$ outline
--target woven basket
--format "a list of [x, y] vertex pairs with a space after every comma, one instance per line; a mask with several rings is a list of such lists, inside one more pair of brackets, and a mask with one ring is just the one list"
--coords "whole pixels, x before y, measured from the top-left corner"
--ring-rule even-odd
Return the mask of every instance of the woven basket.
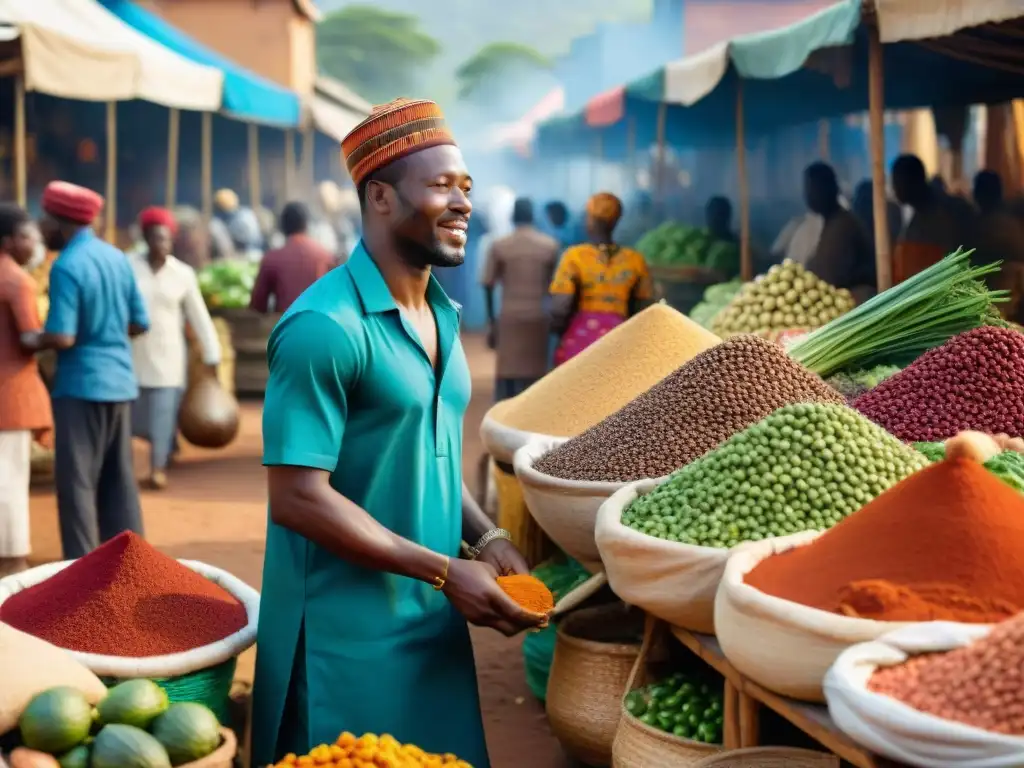
[[804, 749], [769, 747], [754, 747], [725, 752], [704, 759], [692, 766], [692, 768], [840, 768], [840, 759], [834, 755]]
[[575, 759], [590, 766], [606, 766], [611, 762], [612, 748], [622, 711], [622, 696], [640, 649], [640, 643], [626, 640], [630, 628], [640, 629], [636, 614], [622, 603], [584, 609], [570, 615], [560, 624], [547, 689], [546, 709], [552, 731], [563, 747]]
[[238, 751], [238, 745], [236, 737], [233, 731], [227, 728], [221, 728], [222, 742], [220, 747], [209, 755], [197, 761], [180, 765], [178, 768], [232, 768]]
[[[661, 768], [669, 765], [675, 768], [688, 768], [721, 751], [722, 747], [675, 736], [643, 723], [626, 710], [624, 696], [620, 698], [621, 718], [613, 743], [612, 754], [612, 768]], [[643, 641], [623, 694], [644, 686], [648, 682], [649, 662], [657, 646], [665, 637], [665, 624], [651, 616], [647, 616]]]

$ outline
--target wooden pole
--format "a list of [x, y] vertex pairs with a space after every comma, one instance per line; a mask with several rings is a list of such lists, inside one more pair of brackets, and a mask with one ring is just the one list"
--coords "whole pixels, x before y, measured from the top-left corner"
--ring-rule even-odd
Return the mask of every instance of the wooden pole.
[[636, 125], [635, 118], [629, 117], [627, 121], [626, 151], [627, 155], [627, 168], [629, 175], [629, 183], [631, 188], [634, 188], [636, 183]]
[[664, 170], [666, 151], [665, 153], [666, 136], [667, 106], [666, 102], [659, 102], [656, 125], [656, 145], [655, 166], [653, 178], [654, 199], [663, 212], [665, 208], [664, 193], [664, 187], [665, 175]]
[[208, 223], [213, 217], [213, 189], [212, 166], [213, 136], [212, 113], [205, 111], [202, 115], [201, 132], [201, 187], [202, 213], [204, 218]]
[[294, 131], [290, 129], [285, 131], [285, 151], [284, 155], [285, 171], [285, 192], [286, 202], [293, 200], [294, 188], [295, 164], [296, 163], [294, 137]]
[[819, 147], [818, 152], [820, 159], [825, 162], [829, 162], [831, 153], [831, 123], [826, 118], [818, 121], [818, 143]]
[[108, 101], [106, 107], [106, 198], [105, 202], [106, 214], [106, 238], [111, 244], [116, 243], [117, 235], [117, 109], [116, 102]]
[[27, 144], [25, 92], [24, 77], [21, 73], [15, 77], [14, 154], [14, 161], [16, 196], [18, 205], [23, 208], [27, 206]]
[[737, 86], [736, 107], [736, 148], [740, 217], [741, 273], [741, 279], [745, 281], [753, 280], [754, 270], [750, 238], [750, 215], [749, 182], [747, 170], [747, 161], [745, 127], [743, 81], [739, 78]]
[[178, 176], [180, 138], [180, 111], [176, 108], [169, 109], [168, 120], [167, 172], [165, 194], [165, 206], [171, 210], [176, 205]]
[[880, 38], [877, 22], [869, 24], [869, 118], [870, 132], [874, 230], [876, 249], [877, 288], [880, 293], [892, 286], [892, 261], [888, 225], [886, 186], [885, 151], [883, 47]]
[[250, 204], [254, 212], [262, 208], [262, 197], [259, 158], [259, 128], [257, 124], [251, 122], [248, 126], [248, 170], [250, 194]]
[[314, 190], [315, 182], [315, 130], [311, 121], [303, 131], [302, 142], [301, 169], [301, 184], [305, 187], [304, 194], [299, 196], [310, 200]]

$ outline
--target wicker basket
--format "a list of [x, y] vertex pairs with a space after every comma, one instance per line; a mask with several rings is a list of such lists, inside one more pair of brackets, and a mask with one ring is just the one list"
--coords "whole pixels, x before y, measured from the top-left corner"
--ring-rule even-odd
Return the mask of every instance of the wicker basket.
[[[614, 740], [612, 751], [612, 768], [661, 768], [666, 765], [675, 768], [688, 768], [721, 751], [722, 747], [675, 736], [643, 723], [626, 710], [624, 696], [620, 698], [621, 718]], [[665, 637], [665, 624], [649, 615], [646, 621], [643, 642], [623, 693], [627, 693], [648, 683], [649, 664]]]
[[227, 728], [221, 728], [222, 742], [220, 747], [209, 755], [197, 761], [180, 765], [179, 768], [232, 768], [238, 751], [238, 745], [236, 737], [233, 731]]
[[640, 649], [640, 643], [627, 640], [632, 628], [639, 637], [639, 616], [623, 604], [617, 603], [612, 605], [583, 609], [570, 615], [560, 624], [547, 689], [546, 708], [552, 731], [563, 747], [575, 759], [590, 766], [606, 766], [611, 762], [612, 745], [622, 712], [622, 696]]
[[773, 747], [756, 747], [729, 751], [709, 757], [695, 764], [691, 768], [839, 768], [840, 760], [835, 755], [802, 749]]

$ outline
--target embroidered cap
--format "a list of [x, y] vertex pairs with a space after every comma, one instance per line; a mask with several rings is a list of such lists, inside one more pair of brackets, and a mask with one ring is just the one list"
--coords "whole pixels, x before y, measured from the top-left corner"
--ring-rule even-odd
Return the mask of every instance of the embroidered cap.
[[53, 216], [84, 225], [90, 225], [95, 221], [103, 207], [104, 201], [103, 197], [90, 189], [62, 181], [52, 181], [45, 187], [42, 197], [42, 207], [45, 212]]
[[370, 174], [403, 157], [430, 147], [457, 144], [447, 125], [440, 107], [432, 101], [419, 99], [398, 99], [387, 104], [374, 107], [370, 115], [352, 130], [342, 141], [342, 151], [347, 168], [354, 183], [358, 185]]

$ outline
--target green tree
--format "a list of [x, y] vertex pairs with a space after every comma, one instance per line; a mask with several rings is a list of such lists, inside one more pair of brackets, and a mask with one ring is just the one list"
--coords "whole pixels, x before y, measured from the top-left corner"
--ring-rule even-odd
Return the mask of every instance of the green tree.
[[457, 68], [456, 75], [459, 85], [459, 97], [468, 100], [490, 100], [490, 96], [514, 79], [549, 71], [553, 65], [550, 60], [532, 47], [514, 42], [495, 42], [484, 46]]
[[421, 29], [419, 18], [413, 15], [383, 10], [367, 5], [350, 5], [328, 15], [317, 25], [317, 54], [319, 70], [345, 83], [371, 101], [382, 102], [396, 97], [412, 95], [419, 71], [430, 64], [442, 51], [439, 42]]

